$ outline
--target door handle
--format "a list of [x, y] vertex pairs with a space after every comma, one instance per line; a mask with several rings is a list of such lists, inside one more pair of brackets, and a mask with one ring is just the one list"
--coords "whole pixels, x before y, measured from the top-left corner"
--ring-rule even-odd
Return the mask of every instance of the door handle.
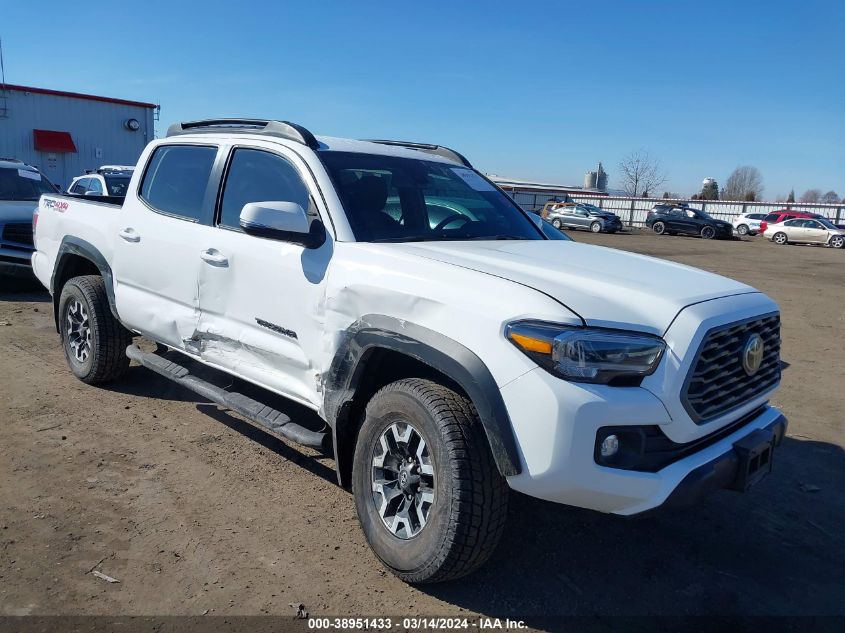
[[218, 266], [228, 266], [228, 259], [218, 251], [212, 248], [201, 252], [200, 255], [201, 259], [211, 264]]
[[136, 243], [140, 241], [140, 236], [132, 227], [127, 227], [119, 231], [119, 236], [126, 241]]

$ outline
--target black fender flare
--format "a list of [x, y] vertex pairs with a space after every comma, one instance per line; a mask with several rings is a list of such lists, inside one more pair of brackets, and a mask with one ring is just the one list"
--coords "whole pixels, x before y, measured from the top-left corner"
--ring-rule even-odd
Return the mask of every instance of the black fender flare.
[[54, 269], [50, 281], [50, 292], [53, 297], [54, 315], [58, 331], [58, 312], [59, 294], [55, 285], [57, 279], [62, 279], [64, 271], [69, 264], [73, 256], [81, 257], [91, 262], [99, 271], [104, 281], [110, 309], [115, 318], [119, 321], [116, 305], [112, 270], [106, 259], [95, 246], [86, 241], [74, 236], [65, 236], [60, 244], [55, 261]]
[[509, 416], [498, 386], [488, 368], [476, 354], [463, 345], [440, 333], [408, 321], [380, 315], [366, 315], [347, 329], [324, 381], [325, 394], [324, 399], [326, 418], [332, 427], [333, 441], [338, 477], [342, 471], [338, 439], [339, 427], [349, 422], [344, 414], [354, 398], [356, 390], [366, 370], [367, 360], [371, 352], [377, 349], [384, 349], [404, 354], [433, 368], [445, 375], [464, 390], [476, 408], [497, 467], [503, 476], [518, 475], [522, 470], [520, 456]]

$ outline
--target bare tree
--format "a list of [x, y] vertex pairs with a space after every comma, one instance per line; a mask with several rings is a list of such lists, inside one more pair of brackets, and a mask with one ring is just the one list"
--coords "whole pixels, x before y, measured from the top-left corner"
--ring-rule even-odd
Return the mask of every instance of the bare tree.
[[651, 157], [646, 150], [636, 150], [621, 160], [618, 166], [621, 173], [621, 185], [626, 194], [633, 197], [647, 196], [649, 192], [654, 191], [667, 180], [666, 174], [662, 169], [659, 161]]
[[835, 191], [831, 190], [821, 196], [820, 201], [822, 203], [829, 204], [833, 204], [839, 202], [838, 194]]
[[762, 193], [763, 189], [763, 182], [761, 173], [756, 167], [750, 166], [740, 166], [735, 169], [727, 180], [725, 185], [722, 190], [721, 198], [724, 200], [748, 200], [752, 201], [758, 199]]
[[809, 189], [804, 192], [801, 196], [799, 200], [800, 202], [811, 203], [819, 203], [822, 196], [822, 192], [818, 189]]

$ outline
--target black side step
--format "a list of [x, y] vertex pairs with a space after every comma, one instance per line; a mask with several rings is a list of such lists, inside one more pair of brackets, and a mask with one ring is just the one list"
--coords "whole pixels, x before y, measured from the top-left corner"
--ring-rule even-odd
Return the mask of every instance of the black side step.
[[246, 418], [284, 437], [302, 445], [321, 449], [326, 448], [328, 433], [313, 431], [291, 421], [287, 415], [242, 394], [228, 391], [190, 374], [188, 369], [151, 352], [144, 352], [135, 345], [129, 345], [126, 349], [126, 354], [130, 359], [215, 403], [228, 408]]

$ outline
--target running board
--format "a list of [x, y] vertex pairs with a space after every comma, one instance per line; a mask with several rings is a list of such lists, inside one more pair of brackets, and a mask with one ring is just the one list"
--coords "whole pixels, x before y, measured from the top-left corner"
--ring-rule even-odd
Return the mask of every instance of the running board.
[[269, 430], [301, 445], [322, 449], [326, 447], [328, 433], [313, 431], [291, 421], [287, 415], [242, 394], [228, 391], [190, 374], [188, 369], [151, 352], [144, 352], [135, 345], [129, 345], [126, 349], [126, 354], [130, 359], [217, 404], [226, 407], [251, 421], [264, 427]]

